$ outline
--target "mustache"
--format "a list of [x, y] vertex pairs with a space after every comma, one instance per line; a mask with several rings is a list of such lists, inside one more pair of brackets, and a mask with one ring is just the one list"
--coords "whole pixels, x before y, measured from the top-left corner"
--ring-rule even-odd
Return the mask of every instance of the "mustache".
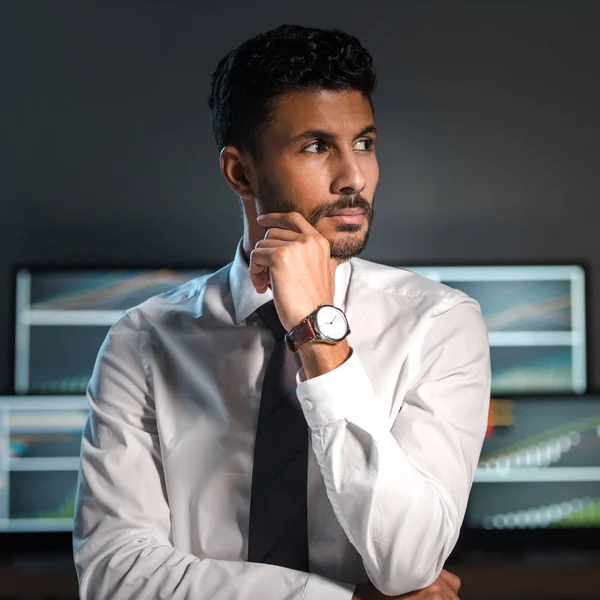
[[359, 194], [355, 194], [341, 197], [333, 203], [325, 203], [316, 207], [307, 217], [307, 221], [313, 226], [322, 218], [333, 214], [341, 210], [358, 208], [364, 212], [365, 216], [369, 222], [372, 220], [372, 208], [368, 201]]

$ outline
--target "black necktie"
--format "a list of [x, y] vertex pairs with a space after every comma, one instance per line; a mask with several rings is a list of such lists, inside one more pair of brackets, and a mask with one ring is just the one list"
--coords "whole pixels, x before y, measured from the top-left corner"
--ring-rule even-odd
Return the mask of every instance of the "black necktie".
[[296, 373], [302, 365], [299, 355], [290, 351], [284, 341], [285, 331], [277, 315], [274, 301], [270, 301], [255, 311], [271, 330], [275, 338], [275, 345], [265, 372], [257, 427], [252, 478], [249, 521], [248, 561], [272, 564], [308, 572], [307, 497], [308, 427], [296, 396]]

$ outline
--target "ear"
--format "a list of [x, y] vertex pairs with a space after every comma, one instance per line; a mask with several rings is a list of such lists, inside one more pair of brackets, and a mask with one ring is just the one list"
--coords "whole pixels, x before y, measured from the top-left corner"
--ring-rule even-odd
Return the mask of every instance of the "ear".
[[223, 174], [229, 185], [235, 194], [243, 198], [252, 198], [256, 196], [250, 174], [251, 173], [250, 158], [247, 153], [233, 146], [227, 146], [222, 149], [220, 156], [220, 167]]

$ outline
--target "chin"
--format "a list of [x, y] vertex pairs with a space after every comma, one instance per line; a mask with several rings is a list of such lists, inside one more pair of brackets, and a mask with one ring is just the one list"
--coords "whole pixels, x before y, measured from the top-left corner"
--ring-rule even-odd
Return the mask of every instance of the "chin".
[[363, 234], [358, 233], [362, 227], [352, 224], [341, 224], [336, 227], [336, 233], [332, 236], [325, 236], [328, 240], [330, 244], [330, 257], [346, 260], [360, 255], [366, 246], [369, 233], [369, 229]]

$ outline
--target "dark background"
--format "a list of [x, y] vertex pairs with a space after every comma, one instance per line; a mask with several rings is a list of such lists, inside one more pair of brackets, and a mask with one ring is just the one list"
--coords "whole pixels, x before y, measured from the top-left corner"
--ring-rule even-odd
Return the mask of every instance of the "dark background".
[[590, 285], [590, 388], [600, 390], [600, 312], [596, 299], [600, 297], [600, 76], [599, 10], [597, 1], [510, 1], [296, 2], [122, 2], [4, 1], [0, 5], [0, 291], [0, 392], [11, 393], [14, 272], [18, 265], [122, 266], [211, 266], [229, 263], [243, 230], [238, 204], [220, 174], [206, 99], [209, 78], [219, 58], [246, 38], [285, 22], [322, 27], [335, 27], [357, 35], [373, 55], [381, 79], [375, 99], [381, 173], [373, 231], [364, 258], [394, 264], [575, 262], [587, 265]]

